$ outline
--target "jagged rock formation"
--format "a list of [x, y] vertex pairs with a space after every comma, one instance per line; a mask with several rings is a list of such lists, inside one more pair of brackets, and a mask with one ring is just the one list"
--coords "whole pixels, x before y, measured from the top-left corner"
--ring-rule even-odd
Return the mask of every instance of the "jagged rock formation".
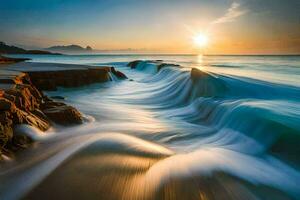
[[112, 67], [93, 68], [91, 66], [90, 68], [74, 69], [66, 70], [68, 69], [53, 71], [33, 71], [27, 72], [31, 78], [33, 84], [37, 86], [38, 89], [43, 90], [55, 90], [59, 87], [76, 87], [90, 84], [94, 83], [110, 81], [111, 77], [109, 73], [112, 73], [119, 78], [123, 79], [127, 78], [123, 73], [116, 70]]
[[[31, 138], [19, 135], [15, 137], [13, 130], [15, 125], [22, 124], [27, 124], [35, 127], [43, 131], [47, 130], [53, 122], [65, 125], [82, 123], [82, 116], [76, 109], [63, 103], [56, 102], [48, 98], [33, 85], [28, 74], [24, 73], [12, 73], [10, 74], [1, 74], [0, 79], [0, 87], [1, 85], [0, 94], [0, 153], [14, 151], [27, 145], [32, 141]], [[55, 117], [48, 109], [54, 109], [57, 117]]]
[[28, 70], [26, 73], [15, 70], [20, 68], [20, 66], [35, 65], [31, 63], [23, 63], [14, 68], [15, 65], [10, 65], [8, 69], [12, 70], [1, 70], [0, 79], [0, 155], [4, 153], [8, 155], [15, 151], [28, 146], [34, 140], [25, 135], [14, 133], [14, 126], [21, 124], [27, 124], [43, 131], [47, 130], [53, 123], [63, 125], [71, 125], [83, 123], [83, 118], [79, 111], [73, 107], [61, 102], [54, 101], [43, 94], [41, 90], [56, 90], [58, 86], [67, 87], [73, 87], [85, 85], [92, 83], [109, 81], [111, 79], [110, 72], [119, 78], [127, 78], [124, 74], [116, 70], [112, 67], [95, 68], [87, 66], [70, 69], [66, 69], [66, 65], [63, 70], [59, 69], [51, 71], [45, 70], [36, 71], [31, 69], [27, 66]]

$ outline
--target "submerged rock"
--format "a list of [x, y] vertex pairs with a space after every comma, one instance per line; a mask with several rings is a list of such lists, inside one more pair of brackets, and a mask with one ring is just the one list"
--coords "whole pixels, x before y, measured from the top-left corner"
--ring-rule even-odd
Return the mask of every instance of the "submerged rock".
[[162, 63], [157, 66], [157, 71], [159, 71], [163, 68], [166, 67], [180, 67], [180, 65], [176, 64], [164, 63]]
[[144, 61], [140, 60], [137, 60], [130, 62], [126, 65], [132, 68], [130, 69], [136, 69], [137, 65], [138, 65], [143, 62], [147, 62], [156, 64], [157, 70], [157, 72], [161, 70], [162, 68], [167, 67], [180, 67], [180, 65], [176, 64], [167, 63], [163, 63], [163, 60], [152, 60]]
[[194, 95], [198, 96], [209, 97], [217, 97], [224, 96], [228, 90], [228, 89], [225, 82], [219, 77], [211, 73], [205, 72], [200, 70], [196, 68], [192, 68], [191, 73], [191, 79], [193, 83], [193, 87]]
[[140, 60], [136, 60], [131, 62], [130, 62], [126, 65], [128, 66], [132, 69], [135, 69], [138, 64], [144, 61]]

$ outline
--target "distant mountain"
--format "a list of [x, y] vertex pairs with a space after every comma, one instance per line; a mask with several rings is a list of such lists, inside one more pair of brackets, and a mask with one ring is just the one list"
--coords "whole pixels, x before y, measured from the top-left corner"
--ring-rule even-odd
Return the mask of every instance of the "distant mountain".
[[58, 53], [53, 53], [48, 51], [38, 50], [25, 50], [25, 49], [14, 46], [10, 46], [3, 42], [0, 42], [0, 54], [56, 54]]
[[22, 54], [27, 52], [26, 50], [18, 47], [6, 45], [4, 42], [0, 42], [0, 53], [3, 54]]
[[85, 48], [82, 47], [78, 45], [69, 45], [65, 46], [54, 46], [44, 49], [49, 51], [64, 52], [81, 52], [92, 51], [93, 49], [89, 46], [88, 46]]

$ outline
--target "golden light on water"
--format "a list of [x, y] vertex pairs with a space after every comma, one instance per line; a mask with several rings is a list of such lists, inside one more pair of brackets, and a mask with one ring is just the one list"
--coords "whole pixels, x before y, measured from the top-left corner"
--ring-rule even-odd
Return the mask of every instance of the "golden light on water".
[[197, 68], [200, 70], [204, 71], [205, 69], [204, 70], [203, 59], [203, 55], [201, 54], [200, 53], [197, 57], [197, 66], [198, 64]]

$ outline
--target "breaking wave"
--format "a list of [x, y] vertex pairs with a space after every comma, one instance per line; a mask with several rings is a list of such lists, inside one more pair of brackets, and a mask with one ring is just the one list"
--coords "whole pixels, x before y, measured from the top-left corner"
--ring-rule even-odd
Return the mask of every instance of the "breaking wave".
[[1, 166], [0, 179], [0, 199], [17, 199], [21, 198], [32, 199], [105, 199], [250, 199], [262, 198], [277, 199], [299, 198], [300, 174], [299, 170], [300, 140], [300, 126], [299, 87], [254, 79], [247, 77], [229, 75], [192, 68], [187, 68], [172, 64], [166, 64], [161, 61], [138, 61], [133, 66], [125, 62], [109, 63], [128, 76], [129, 80], [120, 81], [112, 77], [113, 82], [82, 87], [74, 89], [66, 89], [62, 88], [50, 95], [60, 95], [68, 97], [66, 101], [78, 108], [85, 114], [91, 116], [93, 120], [81, 126], [66, 128], [55, 127], [46, 134], [46, 138], [27, 127], [20, 129], [35, 135], [38, 141], [35, 147], [24, 152], [14, 160]]

